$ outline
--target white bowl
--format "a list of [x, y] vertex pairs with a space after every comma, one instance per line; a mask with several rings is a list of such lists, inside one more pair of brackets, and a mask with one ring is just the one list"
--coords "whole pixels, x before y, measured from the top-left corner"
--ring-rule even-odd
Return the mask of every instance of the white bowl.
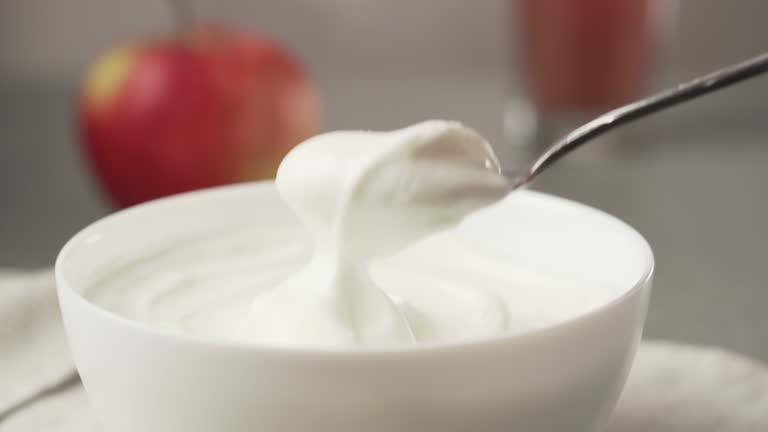
[[642, 332], [653, 269], [653, 256], [647, 242], [629, 226], [607, 214], [564, 199], [533, 192], [516, 192], [496, 207], [468, 219], [461, 228], [493, 247], [505, 248], [515, 262], [615, 286], [621, 291], [614, 300], [563, 322], [520, 335], [510, 335], [472, 342], [428, 344], [398, 349], [327, 350], [283, 349], [211, 339], [154, 328], [114, 314], [85, 299], [82, 293], [103, 266], [149, 242], [213, 230], [227, 225], [268, 224], [276, 218], [291, 218], [270, 181], [217, 188], [170, 197], [127, 209], [94, 223], [71, 239], [60, 253], [56, 265], [58, 295], [73, 356], [90, 399], [107, 432], [326, 432], [460, 431], [571, 432], [599, 430], [613, 408], [626, 377]]

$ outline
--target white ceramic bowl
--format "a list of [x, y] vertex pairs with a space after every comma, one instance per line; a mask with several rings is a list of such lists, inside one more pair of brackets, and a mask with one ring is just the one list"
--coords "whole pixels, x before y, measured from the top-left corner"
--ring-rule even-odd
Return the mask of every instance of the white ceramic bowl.
[[610, 414], [624, 382], [642, 332], [654, 261], [647, 242], [629, 226], [609, 215], [574, 202], [534, 192], [517, 192], [493, 209], [466, 220], [462, 229], [495, 247], [505, 248], [515, 262], [615, 286], [622, 291], [613, 301], [561, 323], [521, 335], [507, 336], [465, 343], [434, 344], [398, 349], [348, 351], [283, 349], [215, 340], [158, 329], [126, 319], [89, 302], [82, 294], [97, 272], [113, 260], [158, 239], [204, 232], [228, 225], [267, 224], [275, 218], [291, 218], [270, 181], [211, 189], [158, 200], [122, 211], [90, 225], [67, 243], [57, 259], [56, 272], [59, 298], [72, 353], [93, 407], [108, 432], [332, 432], [454, 431], [577, 432], [598, 430]]

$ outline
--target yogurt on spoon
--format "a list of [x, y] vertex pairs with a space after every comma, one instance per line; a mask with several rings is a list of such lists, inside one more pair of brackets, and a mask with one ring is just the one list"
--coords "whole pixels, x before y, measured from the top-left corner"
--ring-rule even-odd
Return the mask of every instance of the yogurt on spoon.
[[[498, 201], [508, 193], [507, 181], [500, 174], [499, 163], [489, 144], [476, 132], [456, 122], [432, 120], [391, 132], [343, 131], [318, 135], [299, 145], [286, 156], [278, 171], [276, 182], [279, 193], [311, 234], [314, 244], [313, 256], [303, 268], [275, 287], [262, 292], [254, 300], [249, 314], [238, 331], [243, 339], [278, 345], [344, 347], [359, 345], [401, 345], [415, 342], [413, 325], [408, 318], [408, 303], [389, 295], [373, 282], [367, 271], [371, 260], [394, 254], [412, 243], [455, 224], [469, 213]], [[506, 308], [489, 292], [481, 310], [467, 311], [478, 315], [475, 325], [484, 327], [478, 333], [496, 333], [506, 326]], [[435, 298], [435, 304], [450, 303], [451, 299]]]
[[[119, 315], [158, 328], [223, 340], [251, 341], [259, 345], [348, 350], [473, 340], [523, 333], [573, 317], [615, 298], [620, 291], [611, 285], [552, 269], [548, 264], [523, 261], [475, 233], [479, 224], [491, 223], [488, 229], [504, 229], [505, 208], [518, 198], [507, 194], [507, 185], [489, 145], [475, 132], [455, 122], [430, 121], [392, 132], [335, 132], [317, 136], [298, 146], [286, 157], [277, 177], [278, 198], [269, 184], [259, 185], [264, 194], [242, 208], [252, 208], [260, 219], [233, 218], [237, 224], [146, 239], [119, 253], [95, 273], [86, 294], [91, 301]], [[527, 223], [518, 217], [514, 224]]]

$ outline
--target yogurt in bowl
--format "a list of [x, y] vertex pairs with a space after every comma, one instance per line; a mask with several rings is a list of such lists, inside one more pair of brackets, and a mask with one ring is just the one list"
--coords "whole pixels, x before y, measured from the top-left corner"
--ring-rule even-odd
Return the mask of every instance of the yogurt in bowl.
[[[488, 194], [437, 182], [426, 188], [396, 189], [413, 192], [411, 203], [429, 202], [435, 196], [418, 192], [448, 190], [456, 209], [435, 220], [406, 217], [397, 221], [396, 200], [382, 207], [358, 194], [332, 203], [346, 186], [363, 181], [357, 164], [337, 168], [343, 181], [332, 188], [316, 187], [309, 199], [329, 193], [318, 205], [327, 205], [321, 229], [286, 204], [284, 180], [215, 188], [154, 201], [111, 215], [80, 232], [63, 248], [56, 265], [60, 302], [74, 358], [90, 398], [107, 432], [248, 431], [594, 431], [604, 422], [617, 399], [642, 331], [653, 266], [651, 250], [639, 234], [613, 217], [577, 203], [534, 192], [518, 191], [495, 203], [505, 192], [497, 177], [484, 176], [499, 168], [494, 159], [479, 157], [485, 141], [454, 124], [433, 124], [380, 137], [394, 151], [433, 148], [434, 140], [455, 142], [439, 153], [449, 163], [471, 160], [472, 184]], [[289, 281], [319, 258], [332, 261], [304, 276], [305, 296]], [[407, 235], [395, 240], [397, 226], [414, 219], [420, 225], [401, 227]], [[384, 239], [369, 247], [358, 242], [364, 234]], [[358, 215], [390, 213], [371, 225]], [[450, 224], [473, 209], [478, 209], [454, 227]], [[346, 245], [353, 244], [356, 258], [350, 258]], [[397, 196], [381, 186], [382, 196]], [[269, 297], [282, 289], [288, 294]]]

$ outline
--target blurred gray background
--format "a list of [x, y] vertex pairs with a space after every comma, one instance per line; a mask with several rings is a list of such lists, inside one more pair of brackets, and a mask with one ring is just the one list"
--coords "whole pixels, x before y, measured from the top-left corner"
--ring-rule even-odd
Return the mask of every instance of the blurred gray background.
[[[630, 131], [635, 138], [619, 148], [574, 158], [542, 178], [537, 188], [595, 205], [625, 219], [647, 236], [657, 255], [658, 270], [646, 335], [720, 345], [768, 360], [768, 283], [766, 278], [768, 234], [768, 168], [768, 78], [763, 78], [636, 125]], [[200, 16], [263, 30], [290, 45], [309, 66], [323, 94], [326, 128], [395, 128], [432, 116], [459, 119], [481, 131], [493, 142], [505, 164], [514, 166], [518, 148], [502, 134], [502, 113], [506, 102], [515, 97], [519, 88], [513, 47], [509, 47], [508, 1], [424, 0], [411, 1], [331, 0], [294, 0], [274, 1], [230, 0], [196, 2]], [[109, 211], [79, 156], [74, 109], [79, 79], [88, 62], [115, 42], [173, 29], [166, 3], [159, 0], [0, 1], [0, 267], [34, 268], [51, 265], [59, 247], [76, 230]], [[768, 0], [689, 0], [661, 2], [672, 10], [671, 30], [656, 80], [660, 87], [768, 49]]]

